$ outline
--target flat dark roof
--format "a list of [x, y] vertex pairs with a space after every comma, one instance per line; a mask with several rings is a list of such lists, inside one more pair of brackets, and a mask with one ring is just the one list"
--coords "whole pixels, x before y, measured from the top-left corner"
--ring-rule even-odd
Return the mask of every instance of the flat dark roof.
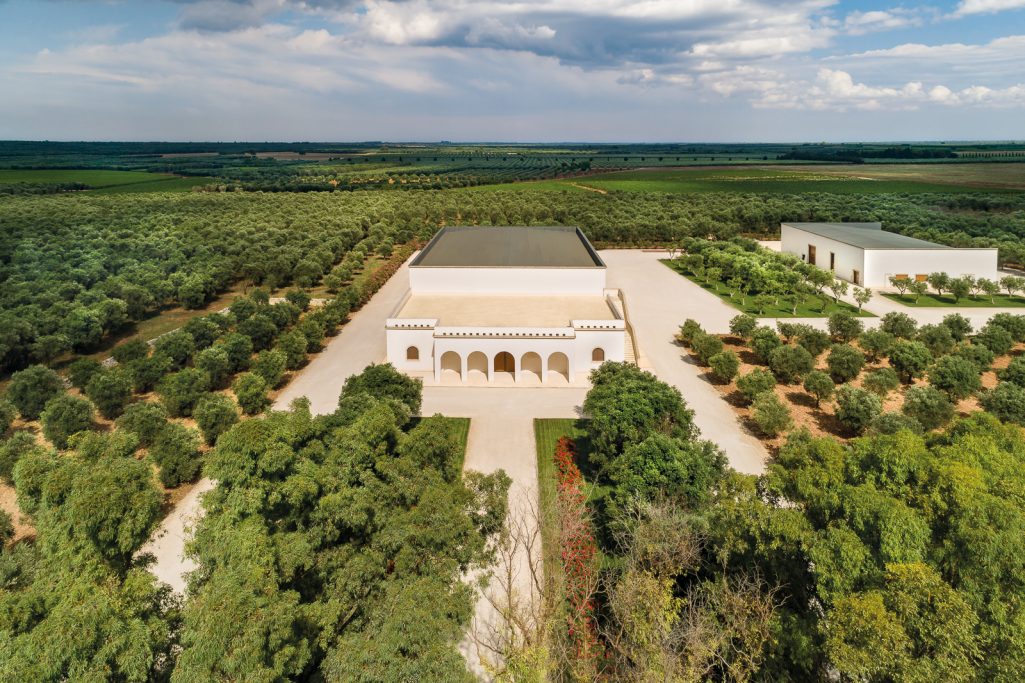
[[448, 226], [441, 229], [413, 261], [410, 267], [478, 267], [605, 268], [604, 264], [580, 229], [568, 226], [505, 226], [487, 227], [465, 226]]
[[865, 249], [950, 249], [951, 247], [891, 232], [883, 231], [880, 223], [782, 223], [806, 232]]

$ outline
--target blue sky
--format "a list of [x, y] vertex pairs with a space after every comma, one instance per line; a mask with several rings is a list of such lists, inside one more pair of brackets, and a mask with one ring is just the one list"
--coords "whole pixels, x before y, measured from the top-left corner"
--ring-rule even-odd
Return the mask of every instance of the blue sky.
[[241, 140], [752, 141], [1025, 139], [1025, 0], [956, 0], [934, 4], [813, 0], [349, 0], [0, 0], [0, 139]]

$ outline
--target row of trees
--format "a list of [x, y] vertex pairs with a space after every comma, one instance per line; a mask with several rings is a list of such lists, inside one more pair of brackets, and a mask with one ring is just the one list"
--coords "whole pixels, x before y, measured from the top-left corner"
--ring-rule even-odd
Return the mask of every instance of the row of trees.
[[509, 479], [503, 473], [461, 476], [465, 429], [444, 417], [413, 419], [420, 407], [420, 384], [385, 366], [374, 366], [347, 381], [335, 414], [314, 418], [303, 401], [288, 410], [241, 422], [221, 436], [206, 465], [206, 474], [219, 482], [204, 502], [207, 512], [190, 547], [200, 569], [192, 576], [185, 607], [145, 569], [149, 559], [137, 553], [160, 519], [162, 496], [148, 464], [132, 457], [132, 444], [143, 436], [143, 421], [132, 420], [107, 433], [90, 432], [62, 455], [34, 443], [25, 450], [12, 472], [20, 506], [36, 526], [37, 540], [0, 548], [0, 679], [44, 681], [84, 680], [171, 681], [244, 679], [285, 680], [472, 680], [455, 646], [472, 614], [473, 590], [461, 581], [463, 574], [490, 561], [492, 540], [504, 520]]
[[[780, 307], [781, 303], [794, 314], [811, 297], [821, 298], [823, 310], [830, 302], [838, 304], [841, 297], [849, 292], [849, 283], [834, 277], [830, 272], [806, 263], [795, 255], [762, 249], [755, 240], [736, 238], [724, 241], [689, 238], [679, 242], [684, 254], [670, 263], [675, 267], [711, 285], [723, 282], [727, 287], [731, 297], [738, 297], [742, 307], [746, 307], [749, 296], [760, 315], [769, 307]], [[867, 288], [856, 288], [853, 295], [859, 308], [870, 301], [873, 292]]]
[[[884, 434], [907, 428], [917, 433], [941, 427], [953, 419], [957, 402], [978, 394], [987, 408], [995, 399], [992, 392], [982, 392], [981, 374], [990, 369], [996, 357], [1006, 355], [1014, 344], [1025, 341], [1025, 316], [999, 314], [975, 334], [969, 321], [958, 313], [946, 316], [940, 324], [919, 326], [904, 313], [891, 312], [883, 317], [877, 329], [865, 330], [859, 319], [840, 313], [830, 316], [827, 333], [802, 323], [780, 322], [777, 330], [759, 326], [753, 316], [739, 315], [731, 321], [731, 334], [745, 342], [756, 362], [763, 365], [738, 376], [740, 357], [717, 336], [707, 334], [691, 319], [682, 326], [679, 337], [720, 383], [734, 382], [743, 401], [752, 408], [752, 420], [766, 437], [775, 437], [792, 426], [791, 410], [776, 390], [777, 385], [801, 384], [818, 406], [825, 400], [834, 399], [834, 415], [848, 436], [861, 434], [870, 429]], [[899, 387], [903, 398], [902, 412], [882, 412], [883, 402]], [[825, 352], [825, 370], [818, 369], [821, 355]], [[911, 386], [918, 379], [925, 379], [927, 383]], [[1005, 411], [1000, 417], [1012, 419]], [[851, 384], [860, 378], [860, 387]]]
[[1025, 277], [1008, 275], [996, 280], [985, 278], [978, 278], [968, 275], [953, 277], [944, 272], [935, 272], [928, 275], [925, 280], [920, 280], [894, 276], [889, 278], [890, 283], [902, 297], [907, 293], [914, 295], [916, 304], [930, 287], [941, 297], [946, 293], [950, 294], [956, 303], [970, 295], [977, 300], [980, 295], [986, 295], [992, 303], [996, 295], [1004, 291], [1009, 297], [1020, 292], [1025, 292]]
[[[81, 195], [70, 197], [9, 197], [0, 204], [0, 369], [11, 371], [32, 362], [46, 362], [67, 350], [92, 348], [107, 335], [168, 305], [201, 306], [233, 283], [248, 282], [269, 287], [314, 285], [362, 239], [369, 253], [416, 237], [429, 238], [441, 224], [516, 225], [560, 224], [579, 225], [599, 244], [671, 244], [689, 236], [725, 238], [742, 232], [773, 235], [783, 220], [875, 220], [910, 235], [957, 246], [998, 246], [1003, 262], [1025, 263], [1023, 211], [1020, 197], [856, 195], [807, 194], [801, 195], [688, 194], [547, 192], [526, 189], [512, 192], [434, 192], [276, 193]], [[939, 211], [938, 203], [957, 211]]]
[[[301, 368], [309, 354], [318, 352], [325, 337], [333, 335], [352, 308], [361, 306], [385, 282], [405, 257], [400, 253], [375, 269], [374, 274], [358, 285], [351, 285], [320, 307], [309, 309], [310, 296], [301, 290], [289, 290], [284, 300], [271, 305], [266, 291], [254, 289], [249, 296], [237, 299], [226, 312], [191, 319], [183, 328], [164, 335], [150, 345], [136, 338], [115, 347], [109, 364], [85, 356], [70, 364], [65, 377], [40, 364], [15, 373], [0, 401], [0, 478], [9, 479], [17, 461], [37, 443], [33, 432], [36, 422], [49, 443], [62, 451], [94, 437], [92, 431], [100, 426], [96, 414], [135, 435], [120, 444], [128, 452], [143, 454], [158, 470], [160, 482], [169, 488], [194, 479], [199, 473], [203, 450], [240, 419], [239, 413], [254, 416], [268, 406], [268, 393], [284, 381], [288, 372]], [[7, 439], [6, 432], [19, 414], [24, 423]], [[64, 391], [68, 383], [78, 392]]]
[[584, 444], [594, 493], [591, 509], [606, 556], [593, 593], [603, 656], [566, 665], [559, 680], [711, 680], [1016, 681], [1025, 667], [1020, 627], [1025, 624], [1023, 554], [1025, 440], [1019, 427], [1002, 424], [992, 414], [975, 413], [926, 438], [904, 427], [847, 442], [794, 431], [760, 477], [742, 475], [728, 468], [715, 447], [695, 440], [686, 405], [672, 389], [637, 370], [608, 364], [599, 369], [585, 404], [590, 419]]
[[[291, 284], [306, 288], [316, 285], [345, 254], [353, 253], [360, 262], [375, 251], [390, 253], [393, 244], [411, 237], [386, 228], [366, 214], [342, 218], [321, 207], [319, 212], [295, 202], [233, 202], [214, 197], [184, 199], [178, 195], [144, 195], [126, 199], [122, 196], [11, 200], [0, 207], [0, 370], [12, 371], [32, 362], [48, 363], [68, 352], [94, 351], [108, 338], [171, 306], [199, 309], [238, 281], [271, 289]], [[350, 267], [348, 277], [336, 277], [335, 290], [346, 284], [356, 269]]]

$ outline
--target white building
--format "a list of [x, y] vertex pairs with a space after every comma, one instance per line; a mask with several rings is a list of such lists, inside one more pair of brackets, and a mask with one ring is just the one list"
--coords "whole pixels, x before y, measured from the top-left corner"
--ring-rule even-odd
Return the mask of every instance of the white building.
[[963, 248], [946, 246], [882, 230], [881, 223], [782, 223], [781, 228], [781, 251], [796, 254], [807, 262], [835, 273], [836, 277], [861, 286], [874, 287], [888, 287], [890, 276], [925, 280], [929, 273], [944, 272], [953, 277], [968, 275], [993, 279], [998, 277], [997, 248]]
[[606, 289], [606, 267], [580, 229], [569, 227], [447, 227], [442, 229], [409, 265], [410, 291], [386, 323], [388, 361], [401, 370], [446, 384], [555, 385], [580, 382], [589, 371], [605, 360], [622, 361], [629, 356], [624, 307], [618, 290]]

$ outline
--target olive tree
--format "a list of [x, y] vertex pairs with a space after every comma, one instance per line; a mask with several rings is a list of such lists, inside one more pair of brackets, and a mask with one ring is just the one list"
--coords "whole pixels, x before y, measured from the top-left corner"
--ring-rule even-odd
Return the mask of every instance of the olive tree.
[[984, 409], [1003, 421], [1021, 425], [1025, 425], [1025, 387], [1009, 382], [1001, 382], [994, 389], [984, 392], [981, 396], [981, 404]]
[[913, 379], [924, 375], [932, 360], [932, 355], [923, 343], [916, 341], [899, 341], [890, 352], [890, 361], [891, 365], [901, 378], [904, 383], [910, 383]]
[[213, 445], [216, 441], [218, 436], [227, 430], [238, 421], [238, 412], [234, 402], [226, 396], [219, 394], [207, 394], [198, 401], [194, 410], [193, 415], [208, 445]]
[[251, 372], [247, 372], [238, 376], [232, 385], [232, 389], [241, 408], [248, 415], [254, 415], [263, 410], [267, 403], [267, 382], [261, 377]]
[[830, 335], [836, 340], [844, 343], [849, 342], [855, 339], [862, 333], [864, 326], [862, 322], [852, 314], [844, 312], [837, 312], [830, 315], [827, 324]]
[[51, 443], [59, 449], [65, 449], [68, 445], [68, 440], [72, 435], [90, 428], [93, 424], [93, 406], [89, 401], [63, 393], [48, 401], [40, 417], [44, 435]]
[[808, 393], [815, 397], [817, 407], [825, 400], [831, 397], [835, 389], [835, 384], [831, 378], [826, 373], [816, 370], [808, 374], [805, 378], [803, 386]]
[[899, 312], [889, 312], [882, 317], [880, 321], [879, 329], [890, 334], [899, 339], [913, 339], [917, 331], [917, 324], [913, 318], [905, 313]]
[[162, 403], [169, 414], [174, 417], [185, 417], [190, 416], [197, 402], [210, 388], [209, 375], [204, 371], [194, 368], [187, 368], [167, 376], [160, 383], [157, 388]]
[[943, 392], [930, 386], [910, 387], [905, 393], [902, 410], [904, 414], [914, 418], [921, 424], [924, 429], [929, 430], [941, 427], [952, 419], [954, 414], [954, 406]]
[[63, 382], [56, 372], [44, 366], [34, 365], [13, 374], [7, 387], [7, 398], [16, 407], [23, 418], [27, 420], [34, 420], [39, 417], [47, 402], [64, 391], [64, 386]]
[[118, 428], [137, 434], [140, 445], [146, 448], [150, 447], [160, 432], [168, 422], [166, 410], [159, 404], [148, 402], [137, 402], [127, 407], [116, 423]]
[[832, 347], [826, 361], [830, 376], [836, 383], [840, 384], [851, 381], [858, 376], [865, 364], [865, 357], [859, 350], [849, 344], [837, 344]]
[[128, 371], [121, 368], [115, 368], [95, 374], [89, 382], [85, 390], [86, 395], [90, 398], [104, 418], [115, 419], [121, 414], [131, 398], [133, 386], [132, 378]]
[[776, 380], [773, 374], [768, 370], [761, 368], [754, 368], [748, 372], [742, 375], [737, 380], [737, 388], [740, 393], [748, 403], [753, 402], [758, 395], [770, 390], [776, 386]]
[[866, 374], [863, 380], [863, 387], [867, 390], [884, 397], [900, 385], [900, 380], [895, 369], [886, 367], [877, 369]]
[[719, 381], [725, 384], [731, 382], [738, 373], [740, 365], [740, 361], [737, 355], [731, 350], [725, 350], [713, 356], [709, 359], [709, 366], [715, 378]]
[[771, 438], [776, 436], [787, 429], [792, 425], [792, 418], [788, 407], [771, 391], [766, 391], [756, 397], [752, 406], [752, 419], [758, 427], [762, 434]]
[[814, 366], [814, 360], [809, 352], [802, 347], [794, 345], [786, 345], [774, 349], [769, 356], [769, 367], [778, 381], [788, 384], [799, 382]]
[[838, 388], [836, 392], [836, 406], [835, 415], [838, 421], [851, 433], [857, 435], [863, 433], [866, 429], [881, 412], [882, 403], [879, 397], [865, 390], [849, 385], [845, 385]]
[[974, 363], [967, 359], [955, 356], [944, 356], [928, 371], [928, 379], [931, 386], [943, 392], [952, 400], [960, 400], [972, 395], [981, 388], [981, 381], [979, 369]]

